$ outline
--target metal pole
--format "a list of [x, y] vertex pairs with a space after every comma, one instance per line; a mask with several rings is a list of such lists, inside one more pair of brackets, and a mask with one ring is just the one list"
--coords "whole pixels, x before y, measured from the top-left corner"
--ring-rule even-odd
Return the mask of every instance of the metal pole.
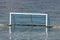
[[[9, 28], [9, 37], [10, 35], [9, 39], [11, 40], [11, 27], [10, 25]], [[11, 15], [10, 13], [10, 17], [9, 24], [11, 25]]]
[[[44, 40], [48, 40], [48, 28], [46, 27], [46, 39]], [[48, 25], [48, 15], [46, 13], [46, 26], [49, 26]]]

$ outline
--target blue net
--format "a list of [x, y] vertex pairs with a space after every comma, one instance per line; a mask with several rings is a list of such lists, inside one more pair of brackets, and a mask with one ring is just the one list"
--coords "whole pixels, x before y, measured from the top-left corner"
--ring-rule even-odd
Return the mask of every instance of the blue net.
[[13, 32], [12, 40], [19, 40], [17, 39], [22, 40], [44, 40], [46, 36], [45, 32], [46, 30], [46, 26], [45, 28], [46, 24], [46, 15], [30, 15], [18, 14], [12, 14], [11, 19], [11, 24], [15, 24], [16, 25], [12, 26], [12, 34]]

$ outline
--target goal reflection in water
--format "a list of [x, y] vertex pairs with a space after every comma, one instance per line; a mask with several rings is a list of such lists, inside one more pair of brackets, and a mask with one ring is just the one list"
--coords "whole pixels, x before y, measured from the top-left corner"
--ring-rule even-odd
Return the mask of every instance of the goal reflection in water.
[[45, 40], [46, 36], [46, 26], [45, 28], [46, 24], [46, 15], [30, 15], [18, 14], [12, 14], [11, 18], [12, 20], [11, 19], [11, 24], [15, 24], [17, 25], [13, 25], [12, 28], [12, 32], [13, 36], [12, 34], [12, 40]]

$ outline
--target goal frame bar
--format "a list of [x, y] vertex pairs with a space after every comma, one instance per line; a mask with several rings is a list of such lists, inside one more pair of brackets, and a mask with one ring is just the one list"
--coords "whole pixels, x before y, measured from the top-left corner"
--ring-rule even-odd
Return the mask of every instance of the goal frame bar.
[[[19, 14], [30, 15], [45, 15], [46, 17], [46, 24], [44, 25], [48, 26], [48, 14], [46, 13], [20, 13], [10, 12], [9, 23], [9, 24], [13, 25], [11, 23], [11, 18], [12, 14]], [[10, 35], [9, 39], [11, 39], [11, 32], [12, 34], [11, 30], [11, 26], [9, 26], [9, 35]], [[47, 26], [46, 28], [46, 35], [47, 33], [46, 38], [45, 40], [47, 40], [48, 32]]]

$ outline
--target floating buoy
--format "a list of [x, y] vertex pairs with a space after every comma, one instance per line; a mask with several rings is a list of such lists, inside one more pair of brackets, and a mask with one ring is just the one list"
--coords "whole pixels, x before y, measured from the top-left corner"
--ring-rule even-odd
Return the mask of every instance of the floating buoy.
[[53, 26], [45, 26], [48, 28], [53, 28]]

